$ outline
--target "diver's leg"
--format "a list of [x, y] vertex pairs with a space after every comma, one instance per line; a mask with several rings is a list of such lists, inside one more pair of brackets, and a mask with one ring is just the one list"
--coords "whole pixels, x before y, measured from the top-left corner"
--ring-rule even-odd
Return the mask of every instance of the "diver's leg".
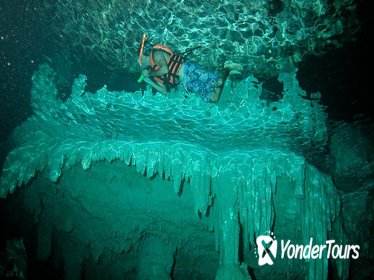
[[243, 71], [243, 67], [244, 68], [242, 64], [233, 62], [234, 61], [229, 60], [224, 63], [224, 68], [229, 70], [230, 71], [234, 70], [238, 72], [239, 72]]
[[219, 79], [217, 83], [217, 85], [214, 89], [211, 95], [210, 100], [213, 104], [214, 103], [218, 102], [224, 86], [225, 81], [226, 81], [230, 71], [228, 69], [224, 69], [218, 73]]
[[215, 88], [213, 91], [213, 92], [210, 97], [210, 101], [213, 103], [214, 103], [218, 102], [222, 91], [222, 88]]

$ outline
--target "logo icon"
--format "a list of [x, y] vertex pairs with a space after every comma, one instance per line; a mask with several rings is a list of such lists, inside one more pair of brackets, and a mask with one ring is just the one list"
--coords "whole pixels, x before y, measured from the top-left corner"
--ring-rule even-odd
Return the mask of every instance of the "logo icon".
[[277, 252], [277, 242], [274, 237], [270, 236], [260, 235], [262, 236], [257, 237], [256, 242], [258, 249], [258, 262], [259, 266], [262, 266], [266, 264], [271, 265], [273, 265]]

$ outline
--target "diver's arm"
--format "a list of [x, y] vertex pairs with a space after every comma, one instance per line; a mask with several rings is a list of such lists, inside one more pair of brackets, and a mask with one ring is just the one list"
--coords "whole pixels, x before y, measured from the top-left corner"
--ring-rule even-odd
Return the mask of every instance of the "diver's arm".
[[150, 77], [145, 77], [144, 80], [147, 84], [149, 84], [159, 92], [163, 94], [164, 95], [168, 94], [167, 93], [166, 87], [163, 84], [157, 83], [149, 78]]

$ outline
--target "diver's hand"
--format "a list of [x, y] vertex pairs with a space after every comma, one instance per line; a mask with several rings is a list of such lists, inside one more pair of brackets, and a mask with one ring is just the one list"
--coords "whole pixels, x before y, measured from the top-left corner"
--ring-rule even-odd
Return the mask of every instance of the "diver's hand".
[[150, 76], [149, 73], [150, 75], [149, 70], [146, 69], [142, 71], [142, 75], [145, 77], [149, 77]]

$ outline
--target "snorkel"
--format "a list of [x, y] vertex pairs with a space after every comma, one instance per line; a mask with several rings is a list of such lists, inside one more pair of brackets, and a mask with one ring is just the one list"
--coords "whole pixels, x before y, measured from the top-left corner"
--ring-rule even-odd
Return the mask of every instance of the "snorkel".
[[[144, 49], [145, 46], [146, 36], [147, 38], [146, 33], [143, 33], [141, 45], [138, 58], [139, 65], [142, 66], [142, 62]], [[144, 79], [145, 78], [143, 74], [142, 74], [137, 81], [139, 83], [141, 83]]]

